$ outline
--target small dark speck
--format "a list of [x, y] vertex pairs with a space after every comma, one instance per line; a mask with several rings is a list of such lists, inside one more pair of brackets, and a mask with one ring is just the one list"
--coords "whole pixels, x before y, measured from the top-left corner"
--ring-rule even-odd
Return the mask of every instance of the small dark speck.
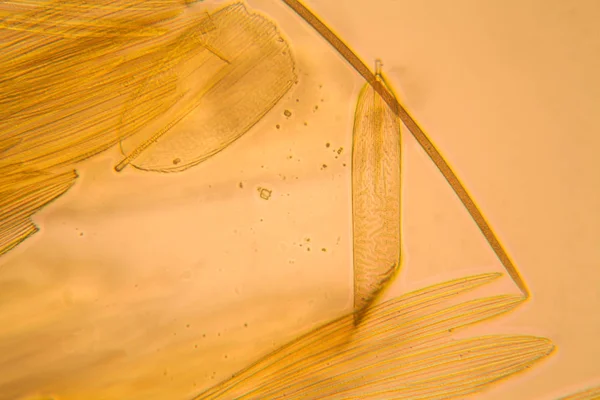
[[324, 164], [322, 165], [322, 169], [324, 169], [328, 167], [326, 166], [328, 165]]
[[309, 125], [308, 124], [305, 120], [304, 125], [305, 126]]
[[330, 147], [330, 143], [326, 143], [325, 147], [326, 145], [326, 148], [329, 148]]
[[218, 336], [220, 337], [221, 335], [220, 331], [217, 335]]
[[82, 232], [81, 231], [80, 236], [83, 236], [85, 234]]
[[326, 252], [328, 250], [326, 248], [322, 248], [321, 250], [322, 252]]
[[343, 163], [344, 168], [346, 165], [346, 163]]
[[189, 328], [190, 328], [190, 324], [187, 324], [186, 327]]
[[276, 126], [276, 129], [280, 129], [280, 125], [278, 123]]
[[307, 247], [307, 251], [309, 251], [310, 253], [311, 249], [310, 247], [309, 247]]
[[172, 161], [174, 165], [176, 165], [180, 163], [181, 162], [180, 158], [174, 158], [176, 159], [172, 159], [174, 160]]
[[299, 99], [297, 97], [296, 102], [299, 102]]
[[241, 182], [239, 182], [239, 188], [243, 188], [243, 183]]
[[291, 111], [290, 111], [286, 109], [285, 111], [284, 109], [284, 115], [289, 118], [289, 116], [290, 118], [292, 114]]
[[248, 327], [248, 324], [246, 323], [244, 323], [244, 327]]
[[318, 105], [315, 105], [314, 108], [315, 111], [319, 109]]

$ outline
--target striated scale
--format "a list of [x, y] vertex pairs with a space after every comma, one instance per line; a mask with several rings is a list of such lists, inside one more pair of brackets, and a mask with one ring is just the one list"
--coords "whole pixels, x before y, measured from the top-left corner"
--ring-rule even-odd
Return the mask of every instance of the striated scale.
[[[400, 120], [370, 84], [365, 84], [360, 94], [356, 108], [353, 135], [352, 174], [353, 253], [354, 275], [354, 310], [357, 324], [364, 310], [372, 303], [399, 269], [400, 261], [400, 160]], [[377, 68], [377, 79], [384, 85], [379, 62]]]

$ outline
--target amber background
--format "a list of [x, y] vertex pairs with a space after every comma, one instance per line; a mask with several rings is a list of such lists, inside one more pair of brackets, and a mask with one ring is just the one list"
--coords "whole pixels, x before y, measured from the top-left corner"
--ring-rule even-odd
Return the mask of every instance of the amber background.
[[[361, 81], [355, 72], [283, 4], [274, 0], [256, 0], [248, 3], [275, 19], [293, 47], [298, 63], [299, 82], [273, 112], [234, 145], [212, 159], [181, 174], [159, 175], [129, 168], [119, 175], [111, 168], [121, 159], [117, 149], [81, 164], [77, 186], [34, 218], [43, 231], [0, 259], [0, 399], [10, 399], [29, 393], [57, 394], [62, 399], [143, 399], [186, 398], [226, 377], [265, 352], [317, 324], [351, 309], [350, 156], [352, 115]], [[384, 70], [403, 103], [436, 144], [475, 199], [531, 288], [533, 298], [513, 313], [476, 329], [488, 333], [512, 332], [550, 337], [558, 346], [557, 353], [527, 373], [497, 385], [477, 399], [550, 399], [600, 383], [596, 361], [600, 355], [600, 242], [600, 170], [596, 156], [600, 143], [597, 109], [600, 97], [600, 3], [593, 1], [370, 1], [312, 1], [306, 1], [365, 60], [383, 59]], [[414, 140], [404, 134], [403, 272], [387, 296], [472, 273], [501, 271], [501, 267], [461, 205]], [[270, 200], [260, 199], [258, 187], [273, 190]], [[514, 291], [507, 278], [498, 287]]]

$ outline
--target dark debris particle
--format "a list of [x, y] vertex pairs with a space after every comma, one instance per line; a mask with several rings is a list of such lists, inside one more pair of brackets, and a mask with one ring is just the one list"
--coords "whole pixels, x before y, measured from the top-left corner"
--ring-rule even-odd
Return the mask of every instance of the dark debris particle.
[[286, 109], [285, 111], [284, 109], [284, 115], [289, 118], [289, 117], [293, 116], [292, 115], [291, 111]]

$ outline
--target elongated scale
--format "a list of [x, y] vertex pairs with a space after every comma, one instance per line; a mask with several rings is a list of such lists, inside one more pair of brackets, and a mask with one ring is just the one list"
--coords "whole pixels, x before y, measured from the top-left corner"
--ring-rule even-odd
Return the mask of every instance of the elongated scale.
[[[361, 324], [355, 326], [353, 315], [346, 315], [319, 327], [295, 339], [222, 382], [199, 395], [193, 400], [222, 400], [227, 399], [250, 400], [276, 399], [295, 400], [317, 399], [321, 400], [358, 399], [462, 399], [535, 365], [554, 351], [554, 344], [546, 338], [527, 335], [489, 335], [464, 338], [453, 333], [514, 310], [525, 301], [521, 295], [503, 295], [461, 300], [462, 296], [478, 288], [484, 287], [502, 276], [498, 273], [488, 273], [449, 281], [408, 293], [369, 308], [362, 318]], [[577, 398], [572, 400], [587, 400], [593, 397]]]
[[[400, 263], [400, 160], [400, 122], [398, 118], [371, 85], [366, 84], [360, 93], [355, 114], [352, 155], [352, 203], [353, 225], [354, 300], [355, 321], [359, 323], [361, 312], [369, 306], [398, 270]], [[380, 74], [377, 78], [383, 83]]]

